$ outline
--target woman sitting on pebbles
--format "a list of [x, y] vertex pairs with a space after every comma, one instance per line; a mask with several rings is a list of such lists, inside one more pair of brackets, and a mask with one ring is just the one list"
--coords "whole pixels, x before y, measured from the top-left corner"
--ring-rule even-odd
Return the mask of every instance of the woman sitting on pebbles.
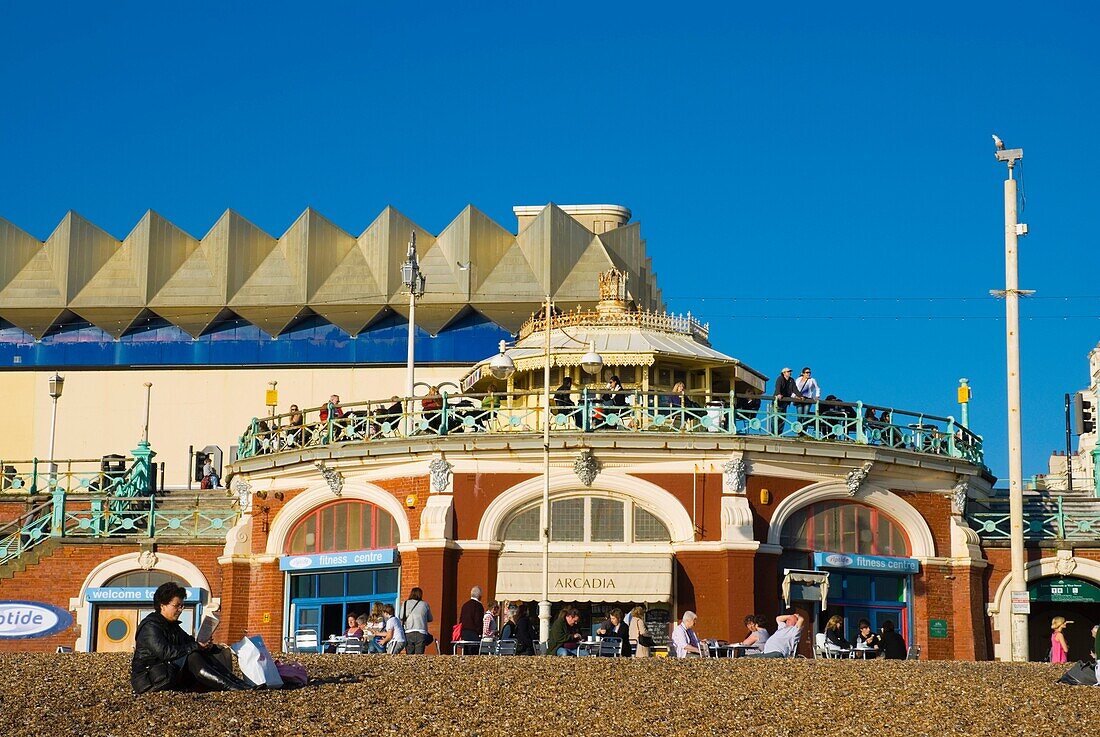
[[184, 610], [185, 589], [175, 582], [166, 582], [156, 589], [153, 600], [155, 611], [144, 618], [138, 627], [131, 669], [131, 683], [136, 693], [167, 690], [190, 690], [196, 688], [208, 691], [238, 691], [252, 689], [250, 685], [239, 679], [216, 656], [225, 649], [212, 643], [199, 643], [180, 627], [179, 617]]

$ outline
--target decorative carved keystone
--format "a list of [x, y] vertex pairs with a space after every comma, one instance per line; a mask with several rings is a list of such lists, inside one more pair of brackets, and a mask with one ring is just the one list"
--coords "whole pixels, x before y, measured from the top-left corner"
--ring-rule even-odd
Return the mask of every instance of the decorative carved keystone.
[[338, 470], [330, 468], [321, 460], [318, 460], [313, 463], [320, 471], [323, 477], [328, 484], [331, 491], [337, 496], [341, 496], [344, 483], [344, 475]]
[[852, 497], [856, 496], [869, 474], [874, 462], [867, 461], [860, 467], [849, 472], [846, 477], [846, 484], [848, 491], [848, 495]]
[[578, 454], [573, 465], [573, 468], [579, 480], [587, 487], [591, 486], [598, 474], [600, 469], [599, 461], [594, 457], [589, 449], [585, 449]]
[[959, 516], [965, 515], [968, 497], [968, 491], [969, 483], [965, 478], [960, 480], [953, 488], [950, 495], [952, 514]]
[[746, 488], [747, 466], [742, 457], [734, 457], [729, 460], [722, 466], [723, 472], [723, 485], [724, 489], [727, 493], [744, 494]]
[[432, 492], [441, 493], [445, 492], [449, 489], [452, 475], [453, 465], [441, 457], [432, 460], [429, 465]]

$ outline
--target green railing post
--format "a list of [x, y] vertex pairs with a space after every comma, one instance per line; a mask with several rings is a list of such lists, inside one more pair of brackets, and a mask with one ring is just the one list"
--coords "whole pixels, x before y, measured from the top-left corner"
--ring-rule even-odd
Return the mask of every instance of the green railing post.
[[865, 425], [865, 411], [862, 401], [856, 401], [856, 442], [862, 444], [868, 444]]
[[64, 536], [65, 506], [65, 490], [59, 485], [54, 487], [51, 494], [52, 504], [51, 537], [60, 537]]
[[103, 503], [102, 499], [97, 498], [92, 500], [90, 504], [91, 510], [91, 527], [94, 537], [100, 537], [105, 530], [106, 525], [104, 524], [103, 511]]
[[31, 481], [28, 494], [34, 496], [37, 492], [37, 482], [38, 474], [37, 470], [38, 466], [38, 459], [34, 458], [32, 461], [32, 466]]
[[956, 427], [954, 418], [948, 415], [948, 453], [950, 457], [959, 457], [959, 454], [956, 448], [956, 442], [955, 438], [956, 432]]
[[148, 537], [153, 538], [155, 535], [155, 515], [156, 511], [155, 504], [155, 496], [150, 495], [149, 500], [149, 504], [147, 524]]
[[326, 444], [331, 444], [333, 440], [334, 413], [335, 407], [330, 401], [326, 406], [327, 407], [326, 416]]
[[152, 460], [156, 455], [147, 440], [142, 440], [132, 452], [134, 461], [129, 471], [120, 486], [113, 489], [114, 495], [133, 496], [152, 495], [154, 491], [152, 475]]
[[[440, 435], [446, 435], [448, 427], [448, 396], [446, 392], [442, 392], [441, 398], [440, 419], [438, 433]], [[549, 419], [549, 415], [547, 415], [547, 419]]]
[[1065, 518], [1063, 506], [1063, 498], [1060, 494], [1057, 498], [1057, 513], [1058, 535], [1058, 539], [1065, 540]]
[[[591, 411], [590, 413], [588, 388], [586, 387], [582, 389], [581, 405], [581, 419], [582, 429], [585, 433], [591, 431], [590, 421]], [[547, 408], [547, 412], [549, 412], [549, 408]]]

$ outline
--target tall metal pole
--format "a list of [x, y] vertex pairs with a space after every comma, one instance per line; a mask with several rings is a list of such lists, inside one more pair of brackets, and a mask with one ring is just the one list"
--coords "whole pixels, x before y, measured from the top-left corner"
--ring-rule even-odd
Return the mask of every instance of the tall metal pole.
[[415, 316], [416, 296], [414, 291], [410, 290], [407, 357], [406, 387], [405, 396], [411, 399], [414, 394], [414, 367], [415, 345]]
[[960, 405], [960, 420], [963, 427], [970, 429], [969, 418], [969, 405], [972, 393], [967, 378], [959, 378], [960, 385], [957, 391], [958, 401]]
[[544, 377], [544, 415], [543, 420], [544, 470], [543, 489], [541, 505], [542, 579], [541, 598], [539, 604], [539, 630], [540, 642], [546, 643], [549, 637], [551, 608], [549, 593], [550, 494], [550, 408], [551, 342], [550, 334], [551, 320], [550, 267], [549, 248], [546, 244], [544, 265], [547, 287], [546, 300], [544, 305], [545, 349]]
[[55, 454], [55, 445], [56, 425], [58, 401], [58, 397], [53, 395], [52, 401], [51, 424], [49, 450], [49, 472], [52, 476], [56, 475]]
[[151, 391], [152, 383], [146, 382], [144, 385], [146, 389], [145, 417], [142, 435], [141, 443], [147, 445], [148, 443], [148, 438], [150, 414]]
[[1073, 464], [1074, 456], [1072, 452], [1072, 409], [1071, 394], [1067, 393], [1064, 395], [1066, 435], [1065, 437], [1066, 449], [1066, 463], [1067, 491], [1073, 493]]
[[1023, 156], [1022, 149], [997, 150], [997, 158], [1008, 164], [1008, 176], [1004, 183], [1005, 259], [1006, 286], [1004, 292], [1006, 311], [1007, 385], [1008, 421], [1011, 583], [1010, 588], [1011, 600], [1015, 602], [1011, 618], [1011, 660], [1018, 662], [1028, 661], [1028, 616], [1024, 542], [1021, 397], [1019, 323], [1019, 314], [1018, 251], [1017, 184], [1013, 177], [1015, 162]]

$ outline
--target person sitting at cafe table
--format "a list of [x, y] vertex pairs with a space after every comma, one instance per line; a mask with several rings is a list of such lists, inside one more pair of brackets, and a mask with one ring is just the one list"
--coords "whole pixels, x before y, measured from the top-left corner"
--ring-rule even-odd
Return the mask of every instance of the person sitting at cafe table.
[[364, 631], [357, 622], [358, 616], [354, 613], [349, 611], [347, 619], [347, 627], [344, 633], [344, 637], [347, 638], [363, 639], [364, 635]]
[[622, 611], [618, 608], [612, 608], [608, 614], [608, 620], [601, 624], [595, 633], [602, 637], [613, 637], [621, 639], [621, 655], [624, 657], [630, 657], [631, 652], [629, 630], [627, 626], [622, 619]]
[[703, 655], [702, 645], [694, 629], [697, 617], [693, 611], [685, 611], [680, 623], [674, 629], [672, 635], [672, 644], [675, 657], [683, 658]]
[[578, 630], [578, 625], [580, 618], [579, 612], [575, 607], [567, 606], [561, 610], [550, 628], [547, 643], [546, 653], [550, 655], [567, 656], [576, 656], [578, 652], [578, 647], [582, 638]]
[[872, 631], [870, 623], [867, 619], [860, 619], [857, 624], [858, 632], [855, 639], [857, 648], [865, 650], [877, 650], [880, 646], [880, 636]]
[[893, 620], [885, 620], [882, 625], [882, 632], [881, 636], [880, 647], [886, 659], [893, 659], [902, 660], [906, 659], [907, 653], [906, 643], [903, 637], [895, 631], [895, 626]]
[[833, 650], [851, 650], [851, 645], [843, 635], [844, 618], [839, 615], [833, 615], [827, 622], [825, 630], [826, 640], [826, 647]]
[[514, 619], [514, 638], [517, 643], [516, 655], [535, 655], [534, 644], [533, 629], [529, 614], [528, 604], [520, 602], [516, 607], [516, 611]]
[[749, 615], [744, 618], [744, 624], [749, 633], [748, 635], [740, 644], [746, 646], [745, 654], [762, 653], [765, 645], [769, 637], [768, 631], [762, 626], [763, 622], [762, 618], [756, 615]]
[[776, 618], [777, 628], [775, 632], [769, 636], [761, 653], [749, 655], [748, 657], [765, 658], [789, 658], [795, 655], [801, 637], [804, 618], [801, 614], [789, 611]]
[[382, 611], [385, 618], [384, 632], [378, 644], [383, 647], [387, 654], [395, 655], [401, 653], [406, 647], [406, 636], [403, 624], [395, 615], [395, 607], [391, 604], [384, 604]]

